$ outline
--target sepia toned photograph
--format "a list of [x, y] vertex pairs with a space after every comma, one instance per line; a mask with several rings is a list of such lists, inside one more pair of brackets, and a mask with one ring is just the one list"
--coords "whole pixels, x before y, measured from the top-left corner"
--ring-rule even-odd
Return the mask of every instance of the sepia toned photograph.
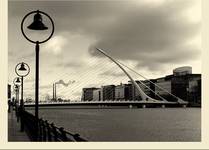
[[8, 0], [8, 142], [201, 142], [201, 115], [202, 99], [201, 90], [202, 84], [201, 55], [202, 51], [201, 42], [201, 0], [82, 0], [58, 1], [41, 0], [37, 1], [27, 0]]

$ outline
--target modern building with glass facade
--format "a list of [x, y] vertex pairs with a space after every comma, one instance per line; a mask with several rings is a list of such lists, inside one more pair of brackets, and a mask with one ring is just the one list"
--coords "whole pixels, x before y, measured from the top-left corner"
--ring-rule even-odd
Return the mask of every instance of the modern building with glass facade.
[[101, 92], [102, 100], [104, 101], [108, 101], [115, 100], [115, 85], [105, 85], [107, 86], [102, 86], [101, 88]]
[[93, 91], [93, 101], [101, 101], [102, 100], [101, 93], [101, 88], [99, 88], [94, 90]]
[[[167, 76], [155, 79], [145, 80], [136, 81], [136, 82], [144, 92], [147, 95], [155, 99], [163, 100], [160, 98], [162, 97], [168, 101], [178, 101], [177, 97], [185, 101], [189, 101], [189, 105], [198, 106], [202, 105], [201, 104], [201, 74], [192, 74], [192, 68], [188, 66], [184, 66], [186, 67], [180, 67], [173, 70], [173, 74], [171, 75], [167, 75]], [[109, 85], [103, 86], [100, 88], [84, 88], [83, 91], [83, 98], [81, 98], [85, 101], [97, 100], [106, 101], [116, 100], [117, 101], [125, 100], [126, 101], [139, 101], [142, 99], [139, 92], [136, 89], [130, 81], [128, 81], [128, 84], [113, 85]]]
[[132, 100], [132, 85], [130, 84], [119, 84], [121, 85], [117, 85], [115, 88], [115, 100], [119, 101], [123, 100], [127, 101], [128, 100]]
[[84, 101], [92, 101], [93, 99], [93, 91], [99, 89], [94, 87], [93, 87], [91, 88], [83, 88], [82, 95], [82, 96], [81, 100]]

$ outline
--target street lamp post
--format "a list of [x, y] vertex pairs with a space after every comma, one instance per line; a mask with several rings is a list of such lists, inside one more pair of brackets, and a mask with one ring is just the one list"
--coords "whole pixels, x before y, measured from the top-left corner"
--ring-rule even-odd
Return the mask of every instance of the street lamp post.
[[[35, 72], [35, 116], [37, 120], [38, 121], [39, 117], [39, 112], [38, 114], [39, 108], [38, 109], [39, 105], [39, 44], [41, 44], [47, 42], [52, 36], [54, 32], [54, 23], [51, 17], [46, 13], [42, 11], [36, 10], [38, 11], [32, 11], [25, 15], [21, 23], [21, 30], [24, 37], [30, 42], [34, 44], [35, 44], [35, 52], [36, 54], [35, 59], [36, 63]], [[46, 30], [49, 28], [43, 23], [42, 16], [43, 15], [45, 15], [50, 21], [52, 25], [52, 30], [48, 37], [44, 40], [43, 41], [35, 40], [30, 39], [25, 33], [24, 30], [24, 22], [27, 17], [32, 14], [35, 14], [33, 22], [28, 26], [26, 27], [30, 30]], [[38, 129], [38, 123], [37, 121], [37, 131]], [[37, 133], [38, 135], [38, 132]]]
[[[18, 63], [15, 68], [15, 71], [17, 75], [21, 78], [21, 92], [20, 107], [20, 115], [24, 109], [23, 93], [23, 81], [24, 77], [25, 77], [29, 74], [30, 70], [30, 67], [28, 66], [29, 65], [23, 62], [19, 63]], [[25, 130], [24, 129], [23, 123], [22, 121], [22, 117], [21, 120], [21, 131]], [[20, 82], [18, 77], [17, 81]]]
[[[19, 122], [19, 85], [14, 83], [13, 89], [14, 89], [16, 97], [15, 100], [15, 113], [16, 111], [17, 122]], [[18, 78], [18, 80], [19, 80], [19, 79]], [[15, 81], [15, 80], [14, 79], [14, 81]]]
[[[19, 105], [19, 86], [21, 83], [19, 77], [15, 77], [17, 78], [14, 78], [13, 83], [14, 84], [13, 88], [15, 92], [16, 96], [16, 101]], [[16, 108], [17, 108], [17, 107], [16, 106]]]
[[19, 98], [18, 99], [19, 92], [18, 94], [19, 89], [18, 85], [14, 85], [13, 87], [15, 94], [15, 98], [16, 104], [18, 104]]
[[[28, 64], [23, 62], [22, 62], [18, 64], [17, 64], [15, 68], [15, 71], [17, 75], [21, 78], [21, 95], [20, 106], [23, 107], [24, 107], [23, 96], [23, 78], [27, 76], [29, 74], [30, 70], [30, 68]], [[18, 77], [17, 81], [20, 82]]]

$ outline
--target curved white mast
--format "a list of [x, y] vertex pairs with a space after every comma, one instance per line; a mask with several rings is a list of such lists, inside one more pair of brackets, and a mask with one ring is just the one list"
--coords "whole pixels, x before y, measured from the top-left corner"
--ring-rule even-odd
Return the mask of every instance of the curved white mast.
[[[127, 72], [119, 63], [105, 52], [101, 49], [97, 48], [96, 49], [107, 57], [115, 63], [128, 77], [131, 81], [132, 83], [139, 92], [141, 96], [143, 101], [154, 101], [156, 102], [161, 100], [157, 100], [150, 97], [143, 92], [143, 91], [135, 81]], [[140, 81], [139, 81], [140, 83], [142, 82]], [[163, 101], [165, 101], [164, 99]]]

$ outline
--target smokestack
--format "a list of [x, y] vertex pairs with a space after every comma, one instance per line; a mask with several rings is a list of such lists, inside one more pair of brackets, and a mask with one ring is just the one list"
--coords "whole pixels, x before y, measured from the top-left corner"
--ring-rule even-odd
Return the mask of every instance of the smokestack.
[[54, 92], [55, 102], [56, 100], [56, 82], [54, 85]]
[[54, 83], [53, 85], [53, 102], [54, 100]]

